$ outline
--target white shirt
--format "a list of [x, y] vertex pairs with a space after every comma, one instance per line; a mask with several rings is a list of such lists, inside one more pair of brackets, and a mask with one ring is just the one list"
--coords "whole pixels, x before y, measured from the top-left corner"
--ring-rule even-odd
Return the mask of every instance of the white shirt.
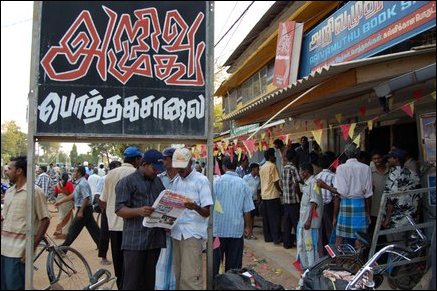
[[[172, 190], [189, 198], [201, 207], [211, 206], [213, 203], [209, 180], [202, 174], [193, 169], [192, 172], [185, 178], [178, 176], [173, 183]], [[178, 219], [171, 231], [171, 237], [178, 240], [187, 239], [193, 237], [197, 239], [207, 239], [208, 218], [200, 215], [197, 211], [186, 209]]]
[[89, 186], [90, 186], [92, 195], [91, 202], [93, 201], [95, 193], [96, 193], [97, 185], [100, 179], [100, 176], [96, 174], [93, 174], [89, 176], [87, 182], [88, 180]]
[[118, 181], [127, 176], [135, 172], [135, 167], [131, 164], [127, 163], [123, 163], [120, 167], [110, 170], [106, 176], [103, 191], [100, 197], [101, 201], [107, 202], [106, 208], [106, 212], [108, 220], [108, 227], [110, 231], [123, 231], [123, 219], [115, 214], [115, 205], [116, 197], [115, 188]]
[[358, 162], [358, 160], [354, 158], [346, 160], [346, 163], [339, 166], [336, 171], [336, 175], [334, 181], [334, 186], [342, 198], [352, 199], [365, 198], [371, 197], [373, 195], [372, 186], [372, 177], [371, 168], [365, 164]]

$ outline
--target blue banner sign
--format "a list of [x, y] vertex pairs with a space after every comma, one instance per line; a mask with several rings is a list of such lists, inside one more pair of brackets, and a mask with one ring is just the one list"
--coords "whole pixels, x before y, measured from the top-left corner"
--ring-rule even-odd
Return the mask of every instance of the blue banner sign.
[[436, 22], [436, 1], [350, 1], [340, 9], [304, 36], [301, 57], [299, 78], [301, 78], [327, 65], [365, 58], [376, 54], [435, 26]]

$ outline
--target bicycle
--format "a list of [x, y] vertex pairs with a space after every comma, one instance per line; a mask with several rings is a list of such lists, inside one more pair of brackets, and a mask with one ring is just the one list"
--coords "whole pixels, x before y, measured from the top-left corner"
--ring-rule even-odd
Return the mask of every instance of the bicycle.
[[[357, 232], [357, 239], [362, 244], [358, 251], [350, 245], [346, 244], [341, 245], [336, 248], [326, 247], [330, 255], [322, 258], [302, 274], [300, 285], [303, 289], [326, 289], [333, 284], [336, 289], [345, 289], [348, 285], [348, 280], [352, 280], [353, 276], [358, 276], [359, 271], [370, 262], [373, 264], [385, 253], [393, 253], [397, 255], [389, 264], [372, 265], [372, 284], [374, 289], [378, 288], [384, 280], [383, 274], [387, 272], [388, 276], [388, 281], [391, 286], [405, 290], [409, 290], [416, 285], [426, 270], [425, 266], [422, 262], [415, 260], [425, 252], [430, 243], [420, 229], [415, 229], [415, 232], [411, 234], [408, 241], [404, 245], [396, 244], [390, 244], [391, 248], [382, 248], [383, 252], [376, 254], [367, 261], [368, 252], [371, 243], [370, 236], [361, 232]], [[334, 282], [332, 277], [336, 276], [335, 272], [342, 272], [344, 271], [348, 272], [348, 276], [346, 280]], [[415, 221], [408, 216], [406, 217], [411, 225], [415, 226]], [[410, 263], [400, 262], [405, 258]], [[325, 269], [333, 272], [324, 274]], [[397, 252], [393, 251], [394, 247], [402, 252]], [[367, 284], [365, 288], [370, 288]]]
[[[105, 269], [98, 269], [93, 275], [89, 265], [85, 258], [75, 249], [69, 246], [57, 246], [51, 238], [45, 235], [42, 240], [42, 247], [36, 255], [34, 259], [34, 264], [46, 250], [48, 253], [46, 263], [46, 270], [50, 285], [43, 290], [94, 290], [112, 281], [113, 281], [110, 287], [111, 290], [115, 282], [116, 277], [111, 277], [111, 273]], [[38, 269], [34, 265], [34, 269]]]

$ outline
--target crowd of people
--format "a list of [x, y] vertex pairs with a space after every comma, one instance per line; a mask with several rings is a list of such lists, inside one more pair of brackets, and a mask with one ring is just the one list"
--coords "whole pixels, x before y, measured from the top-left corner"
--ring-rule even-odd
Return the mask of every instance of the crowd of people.
[[[251, 163], [246, 155], [224, 155], [219, 158], [220, 173], [215, 173], [212, 192], [203, 166], [193, 160], [191, 150], [184, 148], [166, 148], [162, 152], [153, 149], [143, 152], [135, 146], [125, 148], [123, 162], [112, 161], [107, 173], [102, 165], [93, 169], [87, 162], [76, 166], [71, 177], [67, 171], [59, 171], [52, 165], [39, 167], [35, 184], [35, 248], [46, 232], [51, 219], [46, 203], [52, 203], [59, 209], [54, 236], [65, 241], [61, 245], [72, 245], [85, 226], [96, 246], [103, 265], [112, 264], [118, 290], [203, 290], [202, 256], [205, 246], [209, 216], [214, 210], [213, 229], [213, 275], [218, 275], [222, 263], [225, 271], [242, 267], [244, 239], [257, 239], [253, 234], [254, 218], [261, 214], [264, 241], [289, 249], [295, 247], [298, 259], [303, 268], [309, 268], [324, 252], [323, 245], [346, 243], [355, 244], [356, 232], [373, 230], [380, 207], [382, 194], [415, 189], [420, 185], [417, 172], [406, 167], [407, 153], [399, 148], [393, 148], [385, 155], [379, 151], [372, 152], [370, 164], [359, 159], [364, 155], [353, 143], [348, 144], [342, 154], [347, 158], [341, 165], [333, 152], [323, 152], [313, 144], [311, 151], [307, 138], [302, 136], [300, 145], [288, 146], [276, 139], [273, 147], [264, 151], [264, 161]], [[26, 228], [26, 178], [27, 162], [25, 157], [16, 157], [9, 162], [7, 174], [13, 185], [6, 191], [2, 213], [1, 251], [2, 271], [2, 289], [24, 288], [24, 252]], [[152, 215], [155, 210], [152, 205], [165, 188], [186, 197], [185, 210], [170, 230], [143, 227], [143, 219]], [[382, 227], [397, 227], [405, 224], [405, 212], [416, 218], [419, 201], [413, 197], [388, 200]], [[111, 244], [112, 262], [106, 258]], [[96, 220], [96, 211], [100, 216], [100, 227]], [[393, 235], [390, 239], [398, 240], [403, 238]]]

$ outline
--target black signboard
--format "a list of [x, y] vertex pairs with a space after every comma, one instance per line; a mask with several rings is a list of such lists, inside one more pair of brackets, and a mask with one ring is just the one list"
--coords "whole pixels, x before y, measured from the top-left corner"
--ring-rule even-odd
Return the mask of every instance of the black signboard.
[[163, 2], [145, 1], [53, 2], [43, 1], [41, 11], [41, 21], [36, 136], [59, 134], [69, 134], [88, 137], [98, 134], [118, 137], [148, 135], [167, 137], [178, 136], [206, 138], [207, 95], [206, 88], [206, 32], [206, 1]]

